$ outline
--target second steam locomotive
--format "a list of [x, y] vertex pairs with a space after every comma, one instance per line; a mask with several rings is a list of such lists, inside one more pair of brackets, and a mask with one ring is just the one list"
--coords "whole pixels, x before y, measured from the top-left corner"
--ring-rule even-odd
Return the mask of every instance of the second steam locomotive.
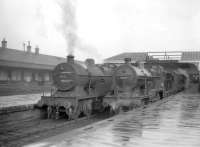
[[134, 107], [140, 106], [146, 103], [160, 99], [188, 88], [191, 84], [195, 83], [195, 79], [191, 77], [198, 76], [198, 70], [193, 64], [187, 63], [180, 63], [173, 61], [161, 61], [159, 60], [136, 63], [131, 63], [131, 58], [126, 58], [124, 64], [111, 66], [107, 65], [96, 65], [93, 59], [88, 59], [83, 63], [76, 62], [73, 55], [69, 55], [67, 58], [67, 62], [58, 64], [53, 71], [53, 84], [56, 89], [50, 96], [42, 96], [39, 104], [47, 113], [48, 118], [53, 118], [57, 119], [61, 116], [65, 116], [69, 119], [75, 119], [81, 116], [90, 116], [93, 112], [109, 110], [109, 112], [116, 113], [122, 108], [126, 108], [130, 109]]

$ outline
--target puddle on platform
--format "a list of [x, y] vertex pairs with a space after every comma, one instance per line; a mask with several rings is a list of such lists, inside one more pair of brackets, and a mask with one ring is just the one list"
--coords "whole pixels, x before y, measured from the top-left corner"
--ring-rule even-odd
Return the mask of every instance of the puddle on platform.
[[163, 100], [163, 103], [159, 103], [154, 104], [147, 108], [142, 110], [132, 111], [127, 113], [121, 114], [109, 120], [94, 124], [88, 127], [76, 130], [66, 133], [55, 136], [33, 144], [27, 146], [42, 147], [50, 146], [69, 147], [131, 147], [135, 146], [146, 147], [152, 146], [153, 147], [187, 147], [194, 146], [199, 147], [200, 145], [200, 95], [195, 95], [181, 94], [167, 100]]

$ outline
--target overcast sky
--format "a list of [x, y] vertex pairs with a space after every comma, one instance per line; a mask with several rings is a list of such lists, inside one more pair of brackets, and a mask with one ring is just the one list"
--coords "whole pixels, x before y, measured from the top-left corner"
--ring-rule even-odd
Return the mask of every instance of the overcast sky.
[[[84, 47], [76, 47], [74, 54], [78, 59], [83, 60], [88, 57], [92, 57], [98, 60], [124, 52], [147, 51], [157, 51], [192, 50], [200, 50], [200, 0], [76, 0], [73, 4], [74, 8], [76, 33], [79, 39], [82, 43]], [[67, 21], [63, 21], [63, 12], [59, 5], [62, 5], [62, 0], [0, 0], [0, 40], [5, 36], [8, 42], [8, 47], [22, 50], [22, 43], [26, 41], [30, 40], [33, 47], [39, 45], [41, 53], [65, 57], [68, 53], [68, 46], [62, 31], [61, 25]]]

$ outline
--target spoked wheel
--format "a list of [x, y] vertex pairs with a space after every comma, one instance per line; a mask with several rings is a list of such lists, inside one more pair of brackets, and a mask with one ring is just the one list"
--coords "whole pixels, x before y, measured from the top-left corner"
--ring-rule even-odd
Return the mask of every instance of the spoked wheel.
[[53, 118], [51, 119], [58, 119], [59, 117], [58, 107], [50, 106], [48, 106], [47, 111], [47, 118], [49, 119]]
[[117, 107], [114, 112], [116, 113], [114, 114], [119, 114], [121, 110], [121, 107]]
[[109, 108], [110, 111], [109, 112], [110, 115], [115, 115], [119, 113], [121, 109], [120, 106], [116, 105], [114, 106], [109, 106], [110, 110]]
[[90, 109], [86, 109], [86, 111], [84, 112], [87, 117], [89, 118], [91, 116], [92, 112], [92, 110]]
[[59, 119], [59, 108], [60, 107], [56, 106], [55, 111], [55, 118], [56, 120]]
[[115, 111], [113, 107], [110, 107], [109, 111], [110, 109], [109, 113], [111, 116], [115, 114]]
[[68, 120], [75, 120], [79, 117], [80, 113], [79, 109], [78, 108], [74, 108], [70, 107], [71, 108], [66, 109], [66, 113], [68, 117]]
[[72, 119], [75, 120], [77, 120], [79, 118], [80, 112], [81, 111], [77, 110], [73, 113]]
[[83, 112], [86, 117], [90, 117], [92, 113], [92, 101], [84, 101], [86, 102], [82, 103], [81, 108], [82, 113]]
[[49, 120], [52, 116], [53, 109], [52, 106], [48, 106], [47, 109], [47, 117]]
[[66, 108], [65, 112], [68, 117], [68, 120], [71, 120], [73, 117], [73, 111], [72, 107], [68, 107], [70, 108]]
[[59, 117], [59, 112], [58, 112], [56, 107], [52, 107], [52, 111], [51, 116], [52, 119], [58, 119]]

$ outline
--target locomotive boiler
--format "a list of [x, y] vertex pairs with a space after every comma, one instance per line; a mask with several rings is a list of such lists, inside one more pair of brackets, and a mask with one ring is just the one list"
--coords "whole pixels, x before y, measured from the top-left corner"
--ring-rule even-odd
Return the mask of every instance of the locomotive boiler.
[[94, 108], [93, 107], [93, 103], [97, 101], [102, 97], [106, 95], [107, 91], [109, 91], [112, 83], [112, 79], [110, 73], [103, 71], [97, 66], [95, 64], [93, 59], [87, 59], [85, 63], [78, 63], [74, 61], [74, 56], [70, 55], [67, 58], [67, 62], [58, 64], [53, 71], [53, 83], [56, 89], [54, 93], [50, 96], [42, 96], [40, 103], [40, 106], [43, 106], [46, 110], [49, 118], [54, 118], [58, 119], [60, 115], [66, 115], [70, 119], [74, 119], [80, 116], [80, 115], [84, 115], [89, 116]]

